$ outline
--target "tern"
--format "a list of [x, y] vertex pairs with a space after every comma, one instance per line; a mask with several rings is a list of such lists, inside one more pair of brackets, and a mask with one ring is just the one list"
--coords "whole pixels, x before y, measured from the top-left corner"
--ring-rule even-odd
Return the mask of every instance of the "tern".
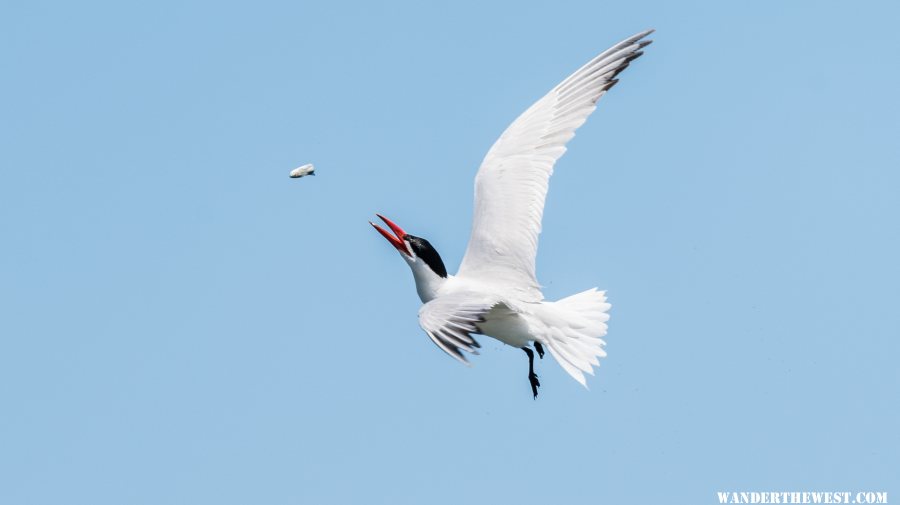
[[619, 81], [615, 78], [652, 43], [644, 38], [654, 31], [648, 30], [621, 41], [594, 58], [560, 83], [523, 113], [505, 130], [486, 155], [475, 178], [474, 212], [471, 236], [457, 275], [449, 275], [440, 255], [427, 240], [410, 234], [384, 216], [377, 214], [391, 232], [369, 221], [397, 250], [412, 270], [418, 295], [423, 303], [418, 313], [419, 325], [437, 346], [455, 359], [468, 365], [464, 352], [476, 354], [480, 345], [472, 335], [485, 335], [523, 350], [528, 357], [528, 378], [535, 400], [541, 383], [534, 371], [534, 350], [542, 360], [545, 347], [564, 370], [586, 388], [584, 373], [593, 374], [593, 369], [606, 354], [604, 348], [610, 307], [604, 291], [593, 288], [556, 301], [545, 301], [535, 275], [535, 261], [546, 193], [555, 162], [564, 154], [568, 142], [595, 109], [597, 101]]

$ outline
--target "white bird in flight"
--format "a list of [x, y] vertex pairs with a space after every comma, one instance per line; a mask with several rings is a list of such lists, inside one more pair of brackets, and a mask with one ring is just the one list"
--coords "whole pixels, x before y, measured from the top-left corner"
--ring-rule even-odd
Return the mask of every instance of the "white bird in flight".
[[378, 214], [394, 234], [370, 222], [398, 251], [411, 268], [422, 304], [418, 315], [420, 325], [435, 344], [460, 362], [469, 364], [461, 351], [476, 354], [480, 345], [471, 335], [483, 334], [524, 350], [529, 360], [529, 381], [535, 399], [540, 385], [534, 370], [533, 346], [542, 359], [545, 346], [563, 369], [585, 387], [584, 373], [592, 374], [599, 358], [607, 356], [604, 348], [610, 307], [604, 292], [593, 288], [556, 301], [545, 301], [535, 275], [535, 260], [545, 199], [554, 164], [566, 151], [565, 145], [596, 107], [597, 102], [617, 81], [616, 76], [643, 53], [642, 49], [652, 41], [643, 39], [654, 30], [648, 30], [625, 39], [591, 60], [530, 107], [507, 128], [486, 155], [475, 178], [474, 218], [469, 243], [457, 275], [449, 275], [440, 256], [427, 240], [409, 234], [393, 222]]

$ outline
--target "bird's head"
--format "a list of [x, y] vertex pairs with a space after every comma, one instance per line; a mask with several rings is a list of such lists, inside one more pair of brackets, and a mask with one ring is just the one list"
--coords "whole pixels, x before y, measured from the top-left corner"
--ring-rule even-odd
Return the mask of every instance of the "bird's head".
[[392, 233], [374, 223], [370, 223], [400, 254], [410, 267], [414, 276], [420, 298], [425, 302], [435, 297], [438, 288], [445, 282], [448, 276], [445, 266], [440, 256], [431, 244], [427, 240], [409, 234], [393, 222], [381, 215], [376, 215], [389, 227]]

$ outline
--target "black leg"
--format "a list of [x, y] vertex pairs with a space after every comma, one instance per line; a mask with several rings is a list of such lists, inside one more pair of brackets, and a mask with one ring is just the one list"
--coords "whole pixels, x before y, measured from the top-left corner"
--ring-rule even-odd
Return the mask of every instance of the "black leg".
[[543, 359], [544, 354], [544, 350], [540, 342], [534, 341], [534, 345], [535, 349], [537, 352], [540, 359]]
[[527, 354], [529, 361], [529, 373], [528, 377], [532, 390], [534, 399], [536, 399], [538, 392], [538, 387], [540, 387], [540, 383], [537, 376], [534, 372], [533, 366], [534, 354], [530, 348], [522, 347], [523, 351]]

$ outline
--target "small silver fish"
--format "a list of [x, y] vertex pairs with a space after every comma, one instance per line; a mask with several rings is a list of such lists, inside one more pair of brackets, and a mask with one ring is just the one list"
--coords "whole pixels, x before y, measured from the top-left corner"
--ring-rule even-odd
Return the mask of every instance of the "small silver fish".
[[309, 175], [315, 175], [315, 169], [313, 164], [307, 164], [296, 168], [289, 173], [291, 178], [298, 178], [303, 177]]

